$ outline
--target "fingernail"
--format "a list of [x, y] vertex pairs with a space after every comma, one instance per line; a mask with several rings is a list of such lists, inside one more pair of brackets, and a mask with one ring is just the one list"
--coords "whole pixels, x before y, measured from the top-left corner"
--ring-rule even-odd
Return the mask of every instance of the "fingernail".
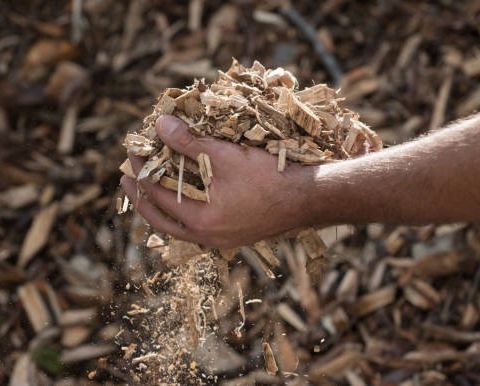
[[178, 124], [178, 122], [176, 118], [170, 115], [161, 115], [157, 120], [156, 124], [157, 126], [164, 135], [171, 135], [174, 131], [176, 128]]

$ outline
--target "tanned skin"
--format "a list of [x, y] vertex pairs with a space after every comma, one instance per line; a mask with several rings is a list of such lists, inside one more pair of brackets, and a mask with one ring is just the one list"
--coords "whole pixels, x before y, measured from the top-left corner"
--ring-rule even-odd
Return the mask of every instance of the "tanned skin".
[[[213, 180], [209, 188], [210, 204], [182, 197], [182, 202], [177, 204], [176, 193], [144, 180], [140, 182], [144, 195], [137, 197], [137, 181], [123, 175], [121, 182], [123, 188], [142, 216], [158, 231], [170, 234], [177, 238], [208, 246], [224, 248], [251, 244], [256, 241], [268, 238], [286, 231], [313, 225], [331, 225], [343, 223], [360, 224], [375, 222], [413, 224], [439, 223], [480, 220], [480, 113], [413, 141], [355, 159], [319, 166], [304, 166], [289, 164], [283, 173], [276, 172], [277, 158], [260, 149], [238, 145], [210, 138], [200, 138], [192, 135], [183, 121], [171, 116], [161, 116], [156, 125], [159, 138], [172, 149], [193, 159], [201, 152], [208, 154], [212, 162]], [[137, 174], [144, 162], [142, 158], [129, 155], [134, 170]]]

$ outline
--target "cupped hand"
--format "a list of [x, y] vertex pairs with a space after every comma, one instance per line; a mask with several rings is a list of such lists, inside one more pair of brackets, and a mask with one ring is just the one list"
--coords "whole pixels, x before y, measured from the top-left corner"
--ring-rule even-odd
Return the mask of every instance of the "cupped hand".
[[[209, 155], [212, 166], [213, 176], [209, 191], [210, 203], [196, 201], [183, 196], [181, 203], [177, 202], [176, 193], [146, 179], [138, 181], [145, 193], [137, 197], [137, 181], [124, 175], [121, 180], [121, 185], [142, 216], [159, 232], [167, 233], [176, 238], [201, 244], [209, 247], [228, 248], [249, 244], [309, 224], [308, 185], [313, 179], [314, 168], [290, 164], [282, 174], [277, 171], [277, 158], [262, 149], [234, 144], [208, 137], [199, 137], [190, 133], [186, 124], [173, 116], [161, 116], [156, 123], [157, 134], [165, 144], [179, 153], [195, 160], [201, 152]], [[136, 175], [142, 167], [144, 158], [128, 155], [133, 169]]]

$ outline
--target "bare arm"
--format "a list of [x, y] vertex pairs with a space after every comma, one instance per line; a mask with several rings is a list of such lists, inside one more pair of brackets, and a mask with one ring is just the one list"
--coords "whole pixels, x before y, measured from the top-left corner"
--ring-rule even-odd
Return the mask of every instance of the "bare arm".
[[382, 222], [415, 224], [433, 222], [476, 221], [480, 219], [480, 113], [468, 119], [451, 125], [414, 141], [387, 149], [378, 153], [332, 165], [318, 167], [310, 196], [327, 199], [327, 205], [318, 204], [313, 222], [355, 223]]
[[[480, 114], [469, 119], [412, 142], [353, 160], [315, 167], [304, 167], [292, 164], [282, 173], [276, 172], [276, 158], [261, 149], [243, 147], [210, 138], [196, 138], [189, 133], [184, 123], [173, 117], [162, 117], [157, 124], [157, 134], [167, 145], [193, 159], [201, 152], [208, 153], [211, 159], [214, 177], [210, 190], [211, 203], [207, 204], [183, 198], [181, 205], [176, 202], [176, 194], [158, 185], [140, 182], [148, 197], [137, 202], [139, 212], [158, 230], [169, 233], [176, 237], [210, 246], [229, 247], [248, 244], [299, 227], [323, 224], [380, 222], [409, 223], [446, 222], [480, 220]], [[121, 184], [132, 201], [136, 203], [136, 181], [124, 176]], [[138, 173], [143, 162], [139, 157], [130, 157], [134, 170]], [[168, 212], [170, 219], [161, 213]]]

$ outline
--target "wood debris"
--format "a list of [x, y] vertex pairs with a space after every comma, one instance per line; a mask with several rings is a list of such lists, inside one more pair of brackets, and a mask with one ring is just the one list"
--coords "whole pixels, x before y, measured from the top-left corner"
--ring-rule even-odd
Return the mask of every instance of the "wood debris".
[[[182, 341], [178, 328], [158, 324], [170, 315], [194, 315], [162, 310], [162, 294], [171, 290], [170, 264], [182, 267], [206, 249], [178, 244], [163, 235], [154, 235], [145, 249], [149, 229], [131, 214], [129, 200], [119, 200], [125, 216], [117, 216], [114, 200], [125, 152], [120, 143], [128, 132], [143, 133], [141, 121], [156, 103], [158, 114], [182, 114], [194, 133], [210, 133], [213, 125], [217, 138], [266, 149], [276, 156], [285, 145], [287, 173], [292, 163], [317, 165], [336, 159], [338, 148], [359, 155], [378, 146], [358, 121], [374, 127], [388, 146], [415, 138], [431, 127], [475, 113], [480, 108], [478, 2], [362, 2], [328, 1], [315, 6], [308, 2], [241, 2], [229, 0], [216, 5], [203, 0], [149, 2], [132, 0], [122, 2], [71, 0], [50, 4], [44, 0], [0, 3], [0, 251], [0, 338], [2, 342], [0, 384], [20, 385], [147, 384], [159, 357], [158, 339], [168, 337], [165, 328]], [[444, 226], [406, 227], [376, 224], [357, 227], [342, 225], [288, 236], [294, 254], [288, 263], [275, 240], [267, 240], [268, 249], [254, 245], [242, 250], [222, 250], [214, 262], [223, 283], [219, 297], [201, 304], [216, 334], [206, 336], [202, 361], [180, 352], [180, 364], [168, 371], [185, 375], [176, 383], [190, 385], [203, 383], [230, 386], [261, 384], [322, 385], [480, 385], [478, 356], [480, 229], [474, 223], [451, 229], [447, 241]], [[271, 68], [283, 67], [268, 74], [270, 93], [264, 96], [262, 79], [234, 79], [235, 91], [216, 84], [217, 68], [227, 69], [233, 56], [250, 65], [256, 59]], [[38, 214], [55, 203], [62, 203], [44, 244], [23, 267], [17, 266], [24, 241]], [[288, 102], [292, 94], [321, 120], [320, 138], [313, 139], [289, 117]], [[172, 178], [173, 189], [178, 191], [179, 157], [164, 150], [162, 161], [173, 160], [168, 170], [149, 163], [148, 178], [157, 182], [164, 176]], [[209, 199], [197, 160], [185, 159], [183, 191], [188, 183]], [[306, 271], [317, 298], [318, 320], [313, 323], [301, 291]], [[136, 144], [153, 159], [160, 147], [155, 138], [155, 116], [150, 116], [148, 142]], [[265, 371], [261, 344], [268, 340], [279, 370], [274, 377]], [[71, 365], [60, 366], [60, 355], [87, 345], [87, 354]], [[233, 333], [240, 323], [237, 282], [242, 286], [246, 320], [240, 339]], [[195, 77], [215, 85], [201, 101], [196, 87], [184, 87]], [[90, 345], [105, 345], [117, 343], [116, 351], [95, 359]], [[202, 338], [203, 317], [200, 312], [191, 328]], [[128, 317], [131, 303], [151, 311]], [[290, 73], [307, 89], [297, 90]], [[335, 106], [344, 108], [340, 122]], [[142, 335], [141, 321], [150, 325]], [[320, 368], [316, 381], [308, 377]], [[210, 188], [215, 182], [215, 160]], [[330, 131], [344, 133], [336, 139]], [[194, 254], [184, 259], [185, 249]], [[163, 93], [162, 104], [154, 99]]]
[[19, 257], [17, 264], [21, 268], [25, 267], [34, 256], [38, 252], [44, 247], [47, 242], [50, 235], [50, 232], [54, 224], [59, 208], [58, 203], [54, 203], [37, 213], [27, 234], [23, 242]]
[[263, 342], [262, 345], [264, 359], [266, 372], [270, 375], [276, 375], [278, 371], [278, 367], [274, 356], [273, 351], [269, 343], [267, 342]]

